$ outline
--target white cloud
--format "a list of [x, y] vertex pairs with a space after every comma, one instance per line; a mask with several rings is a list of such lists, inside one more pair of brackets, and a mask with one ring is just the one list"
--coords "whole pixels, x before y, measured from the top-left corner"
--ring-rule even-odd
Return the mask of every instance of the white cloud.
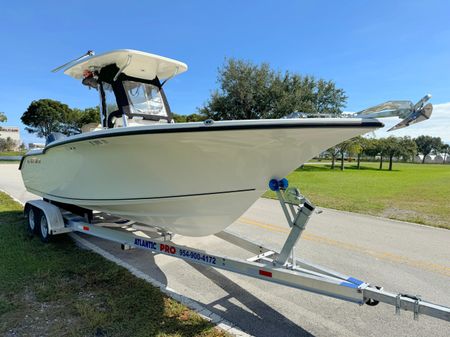
[[385, 118], [380, 120], [385, 124], [385, 127], [376, 131], [374, 135], [378, 138], [383, 137], [394, 136], [398, 137], [403, 136], [407, 136], [416, 137], [420, 135], [427, 135], [435, 137], [440, 137], [446, 143], [450, 143], [450, 102], [448, 103], [433, 105], [433, 113], [429, 120], [398, 130], [387, 132], [387, 130], [399, 122], [401, 120], [397, 118]]

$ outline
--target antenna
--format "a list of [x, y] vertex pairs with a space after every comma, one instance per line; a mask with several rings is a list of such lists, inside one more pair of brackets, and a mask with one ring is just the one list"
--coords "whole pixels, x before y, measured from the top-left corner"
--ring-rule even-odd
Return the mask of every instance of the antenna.
[[95, 55], [95, 52], [92, 50], [88, 50], [86, 53], [79, 57], [64, 64], [50, 71], [54, 73], [57, 72], [62, 69], [70, 65], [71, 64], [76, 62], [87, 57], [89, 57]]

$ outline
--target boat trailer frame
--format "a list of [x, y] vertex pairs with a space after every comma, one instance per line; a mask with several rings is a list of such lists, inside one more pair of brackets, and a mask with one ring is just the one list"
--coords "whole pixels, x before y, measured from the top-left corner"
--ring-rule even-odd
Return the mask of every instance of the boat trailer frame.
[[[202, 250], [172, 243], [172, 233], [157, 228], [145, 227], [134, 222], [100, 213], [93, 218], [83, 217], [59, 207], [46, 200], [34, 200], [26, 203], [24, 211], [30, 225], [31, 218], [36, 222], [34, 232], [39, 233], [43, 241], [48, 241], [54, 235], [70, 232], [77, 232], [120, 243], [123, 249], [138, 248], [148, 250], [156, 254], [163, 254], [194, 263], [225, 270], [267, 281], [363, 305], [374, 306], [381, 302], [394, 306], [397, 316], [401, 310], [412, 311], [414, 319], [418, 320], [420, 313], [450, 322], [450, 308], [425, 301], [418, 296], [403, 294], [395, 294], [360, 280], [294, 257], [294, 249], [311, 216], [315, 213], [315, 206], [295, 188], [288, 188], [287, 179], [276, 180], [272, 179], [268, 185], [276, 193], [291, 230], [280, 252], [267, 248], [260, 244], [247, 240], [228, 230], [215, 234], [219, 238], [248, 251], [255, 255], [247, 260], [216, 255]], [[42, 230], [42, 224], [48, 228]], [[33, 215], [29, 216], [32, 209]]]

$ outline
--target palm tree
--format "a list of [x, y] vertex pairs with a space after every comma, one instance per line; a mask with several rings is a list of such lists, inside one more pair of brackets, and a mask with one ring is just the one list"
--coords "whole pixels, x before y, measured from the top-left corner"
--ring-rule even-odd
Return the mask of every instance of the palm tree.
[[7, 119], [6, 115], [2, 112], [0, 112], [0, 122], [6, 122], [7, 120]]

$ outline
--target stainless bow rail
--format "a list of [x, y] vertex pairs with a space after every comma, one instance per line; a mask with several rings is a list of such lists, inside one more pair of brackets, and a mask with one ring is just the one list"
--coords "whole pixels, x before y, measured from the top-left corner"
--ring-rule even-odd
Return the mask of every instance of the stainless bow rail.
[[28, 219], [28, 226], [46, 242], [54, 235], [69, 232], [79, 232], [119, 243], [125, 248], [130, 247], [148, 250], [156, 254], [163, 254], [195, 263], [229, 271], [255, 278], [363, 305], [374, 306], [381, 302], [394, 306], [396, 314], [400, 314], [401, 309], [413, 312], [413, 317], [417, 320], [420, 313], [450, 322], [450, 308], [425, 301], [418, 296], [390, 293], [381, 288], [360, 280], [294, 257], [294, 249], [315, 209], [314, 205], [295, 188], [288, 188], [288, 183], [286, 179], [277, 180], [273, 179], [268, 186], [277, 193], [279, 201], [291, 229], [280, 252], [243, 238], [230, 231], [225, 231], [215, 234], [218, 238], [251, 252], [254, 256], [247, 259], [237, 259], [214, 254], [194, 248], [172, 243], [172, 234], [155, 228], [151, 229], [132, 222], [100, 214], [88, 220], [81, 216], [43, 200], [30, 201], [25, 206], [25, 214]]

